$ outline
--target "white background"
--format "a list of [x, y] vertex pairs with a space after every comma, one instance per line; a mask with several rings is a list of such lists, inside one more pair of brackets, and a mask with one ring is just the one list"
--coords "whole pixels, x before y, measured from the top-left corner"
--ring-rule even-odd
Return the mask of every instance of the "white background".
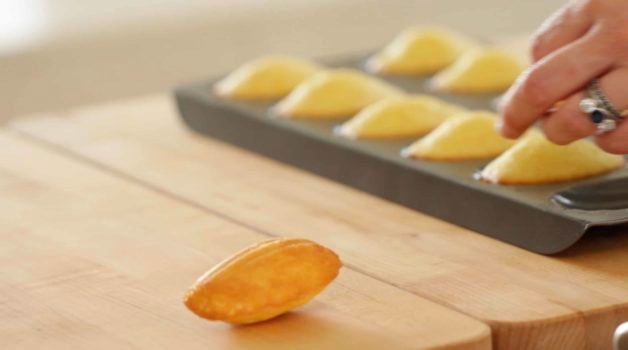
[[366, 51], [386, 44], [399, 30], [412, 25], [436, 24], [450, 27], [487, 40], [531, 33], [546, 16], [564, 2], [559, 0], [525, 1], [477, 0], [406, 1], [402, 0], [318, 0], [302, 1], [274, 0], [235, 0], [229, 1], [189, 0], [0, 0], [0, 121], [16, 115], [51, 110], [164, 91], [179, 83], [201, 79], [230, 69], [242, 62], [265, 53], [286, 53], [312, 57]]

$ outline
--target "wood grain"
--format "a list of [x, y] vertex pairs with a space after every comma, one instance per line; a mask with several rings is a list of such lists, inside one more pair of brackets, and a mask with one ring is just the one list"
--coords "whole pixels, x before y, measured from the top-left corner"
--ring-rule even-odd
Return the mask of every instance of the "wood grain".
[[490, 349], [490, 327], [468, 317], [345, 267], [336, 281], [310, 304], [284, 316], [258, 325], [239, 327], [199, 319], [183, 307], [182, 298], [188, 286], [207, 269], [245, 246], [267, 239], [267, 235], [228, 221], [204, 210], [131, 182], [113, 174], [48, 150], [17, 137], [0, 133], [0, 303], [0, 337], [3, 349], [347, 349]]
[[162, 191], [181, 197], [236, 222], [243, 222], [265, 231], [311, 238], [336, 248], [350, 267], [489, 323], [493, 332], [493, 346], [498, 349], [610, 349], [613, 329], [623, 320], [628, 320], [628, 235], [625, 230], [589, 238], [568, 252], [556, 257], [539, 256], [357, 191], [223, 143], [192, 134], [179, 121], [170, 99], [164, 95], [134, 101], [74, 110], [62, 116], [41, 117], [14, 124], [13, 128], [33, 138], [132, 177]]

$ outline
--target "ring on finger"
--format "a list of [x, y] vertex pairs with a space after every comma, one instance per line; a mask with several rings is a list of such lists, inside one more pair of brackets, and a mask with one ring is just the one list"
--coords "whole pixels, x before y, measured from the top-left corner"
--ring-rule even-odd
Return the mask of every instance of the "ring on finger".
[[614, 130], [619, 122], [628, 114], [628, 111], [624, 111], [620, 112], [606, 96], [600, 87], [597, 79], [593, 79], [587, 87], [586, 92], [588, 96], [580, 101], [580, 107], [581, 111], [589, 115], [590, 119], [596, 126], [598, 135]]

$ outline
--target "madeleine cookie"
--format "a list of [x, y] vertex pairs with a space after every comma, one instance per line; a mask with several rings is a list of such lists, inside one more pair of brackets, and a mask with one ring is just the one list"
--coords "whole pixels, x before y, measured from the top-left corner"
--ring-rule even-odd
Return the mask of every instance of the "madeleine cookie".
[[287, 95], [300, 83], [320, 70], [319, 66], [307, 60], [285, 56], [267, 56], [259, 58], [244, 65], [237, 69], [214, 85], [214, 90], [216, 94], [224, 97], [241, 100], [277, 100]]
[[275, 109], [278, 115], [293, 118], [330, 119], [350, 117], [365, 107], [384, 98], [403, 95], [400, 89], [382, 81], [352, 69], [338, 69], [318, 73], [300, 84], [285, 98], [279, 102]]
[[336, 130], [340, 135], [351, 138], [387, 139], [412, 137], [422, 135], [432, 130], [449, 117], [463, 110], [462, 108], [428, 96], [409, 96], [388, 98], [375, 103], [365, 108], [353, 118], [343, 124]]
[[481, 93], [500, 92], [505, 90], [511, 86], [524, 68], [522, 61], [519, 57], [505, 50], [495, 49], [475, 49], [467, 52], [460, 57], [455, 63], [439, 73], [431, 79], [431, 85], [435, 90], [458, 93]]
[[367, 61], [367, 69], [378, 73], [402, 75], [417, 75], [430, 74], [449, 66], [464, 52], [474, 46], [470, 40], [450, 31], [439, 28], [412, 28], [402, 32], [386, 47]]
[[455, 118], [448, 119], [428, 135], [412, 144], [402, 152], [405, 157], [444, 161], [491, 158], [500, 154], [512, 146], [516, 142], [500, 136], [494, 126], [496, 117], [493, 113], [481, 111], [459, 113]]
[[189, 309], [200, 317], [212, 320], [219, 320], [235, 324], [244, 324], [258, 322], [270, 319], [306, 303], [324, 289], [337, 275], [341, 266], [338, 256], [330, 250], [309, 240], [301, 239], [276, 239], [257, 244], [242, 251], [211, 269], [196, 282], [186, 294], [184, 302]]
[[604, 174], [622, 167], [624, 163], [624, 157], [607, 153], [589, 140], [580, 140], [564, 146], [556, 145], [547, 140], [544, 135], [536, 131], [527, 134], [512, 147], [490, 163], [481, 171], [480, 175], [483, 180], [494, 183], [503, 184], [537, 184], [552, 183], [576, 180]]

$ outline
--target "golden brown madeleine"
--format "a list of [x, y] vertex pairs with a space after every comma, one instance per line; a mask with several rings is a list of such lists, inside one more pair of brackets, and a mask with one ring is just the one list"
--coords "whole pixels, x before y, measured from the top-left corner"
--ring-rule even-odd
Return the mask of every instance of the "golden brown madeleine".
[[274, 239], [247, 248], [216, 266], [198, 279], [185, 296], [185, 305], [198, 316], [212, 320], [219, 320], [235, 324], [244, 324], [268, 320], [306, 303], [326, 287], [337, 275], [342, 264], [334, 252], [314, 242], [303, 239]]
[[486, 111], [473, 111], [460, 113], [445, 121], [437, 128], [429, 134], [411, 145], [402, 152], [406, 157], [430, 160], [445, 161], [492, 158], [500, 154], [512, 146], [516, 142], [500, 136], [494, 126], [496, 119], [496, 115]]
[[279, 102], [275, 109], [276, 113], [281, 116], [293, 118], [325, 119], [344, 118], [351, 117], [365, 107], [384, 98], [402, 95], [403, 93], [400, 89], [385, 82], [352, 69], [337, 69], [333, 70], [320, 72], [299, 85], [285, 98]]
[[300, 83], [320, 70], [320, 67], [316, 64], [307, 60], [288, 56], [265, 56], [245, 64], [215, 84], [214, 89], [215, 93], [224, 97], [241, 100], [277, 100], [287, 95]]
[[500, 92], [505, 90], [511, 86], [524, 68], [523, 60], [509, 51], [495, 48], [489, 48], [485, 49], [480, 49], [470, 50], [465, 53], [453, 64], [433, 77], [431, 81], [431, 85], [435, 90], [458, 93], [485, 93]]
[[366, 66], [370, 71], [379, 73], [401, 75], [421, 75], [434, 73], [450, 65], [465, 51], [475, 46], [471, 40], [449, 30], [433, 27], [435, 28], [410, 28], [401, 33], [388, 45], [381, 51], [368, 60]]
[[368, 106], [351, 119], [343, 124], [336, 130], [338, 134], [350, 138], [381, 139], [406, 138], [422, 135], [432, 130], [445, 120], [455, 114], [461, 112], [462, 108], [430, 96], [422, 95], [409, 96], [405, 97], [396, 97], [384, 99]]
[[529, 132], [512, 147], [490, 163], [481, 172], [481, 178], [486, 181], [501, 184], [535, 184], [554, 183], [581, 179], [604, 174], [622, 167], [624, 163], [624, 156], [608, 154], [592, 142], [587, 140], [580, 140], [564, 146], [556, 145], [547, 140], [543, 134], [535, 130]]

